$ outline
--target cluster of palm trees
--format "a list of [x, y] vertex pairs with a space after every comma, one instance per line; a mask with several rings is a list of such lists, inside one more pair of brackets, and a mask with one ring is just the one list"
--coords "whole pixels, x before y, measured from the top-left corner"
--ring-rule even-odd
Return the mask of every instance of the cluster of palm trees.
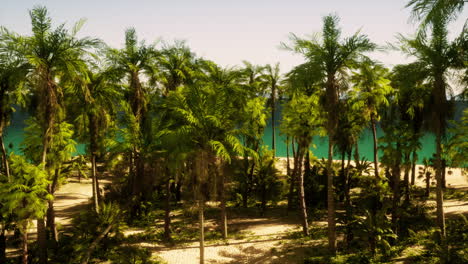
[[[349, 170], [352, 152], [357, 167], [360, 161], [357, 141], [367, 125], [372, 128], [374, 147], [374, 172], [376, 181], [383, 181], [382, 170], [393, 182], [393, 199], [392, 222], [398, 223], [400, 167], [405, 169], [405, 186], [409, 186], [409, 170], [414, 170], [423, 125], [427, 124], [436, 136], [435, 166], [437, 183], [437, 216], [441, 237], [445, 237], [442, 176], [442, 147], [450, 114], [450, 104], [447, 98], [449, 72], [466, 72], [467, 27], [454, 42], [447, 39], [447, 25], [463, 7], [464, 1], [414, 0], [407, 5], [413, 7], [415, 17], [423, 21], [419, 33], [413, 38], [401, 36], [396, 48], [417, 59], [412, 64], [394, 66], [392, 71], [365, 55], [378, 48], [367, 36], [359, 32], [343, 39], [337, 15], [324, 16], [322, 33], [310, 40], [292, 34], [289, 43], [283, 43], [284, 48], [303, 55], [306, 61], [283, 76], [278, 65], [256, 66], [245, 61], [242, 67], [224, 68], [211, 61], [198, 57], [182, 42], [158, 46], [138, 40], [135, 29], [131, 28], [125, 32], [125, 46], [121, 49], [111, 48], [98, 39], [76, 37], [84, 21], [80, 21], [68, 30], [64, 24], [54, 28], [45, 7], [37, 7], [31, 10], [32, 35], [22, 36], [0, 27], [0, 141], [2, 148], [1, 210], [2, 240], [9, 223], [17, 222], [23, 234], [23, 263], [28, 263], [27, 233], [28, 223], [33, 219], [37, 221], [39, 263], [47, 263], [47, 242], [57, 242], [53, 195], [70, 170], [77, 140], [87, 144], [93, 193], [93, 209], [98, 215], [102, 204], [98, 173], [98, 161], [106, 162], [120, 169], [123, 181], [121, 195], [132, 216], [138, 216], [141, 201], [150, 200], [156, 186], [164, 186], [165, 238], [171, 240], [170, 216], [172, 193], [182, 187], [198, 205], [200, 225], [200, 263], [204, 263], [204, 207], [207, 200], [220, 201], [220, 224], [223, 237], [227, 239], [226, 187], [228, 164], [239, 160], [245, 173], [240, 188], [244, 207], [252, 195], [253, 178], [265, 155], [262, 138], [270, 114], [271, 120], [273, 158], [275, 147], [276, 108], [280, 102], [284, 105], [281, 130], [287, 137], [288, 149], [293, 148], [293, 169], [288, 158], [287, 172], [290, 186], [288, 208], [294, 207], [294, 193], [297, 193], [304, 235], [309, 235], [308, 218], [304, 186], [304, 172], [310, 164], [310, 148], [315, 135], [328, 136], [328, 157], [325, 168], [327, 177], [328, 241], [330, 252], [336, 253], [335, 176], [333, 161], [335, 151], [342, 153], [342, 174], [345, 188], [345, 203], [349, 206]], [[3, 141], [3, 133], [10, 122], [16, 104], [27, 108], [31, 114], [22, 148], [26, 159], [6, 151]], [[383, 138], [384, 157], [379, 167], [377, 126], [380, 120], [380, 125], [389, 136]], [[464, 142], [458, 136], [451, 149], [456, 153]], [[391, 134], [408, 132], [408, 136], [389, 140]], [[349, 160], [345, 169], [344, 161], [347, 154]], [[466, 86], [466, 77], [459, 82]]]

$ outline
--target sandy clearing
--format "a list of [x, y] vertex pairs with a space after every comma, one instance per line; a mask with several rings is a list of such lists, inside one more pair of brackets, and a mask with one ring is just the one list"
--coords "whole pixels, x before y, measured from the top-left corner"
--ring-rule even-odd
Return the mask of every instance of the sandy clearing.
[[[311, 245], [303, 244], [296, 244], [295, 240], [286, 239], [282, 236], [289, 232], [300, 230], [299, 219], [296, 224], [281, 219], [261, 218], [238, 218], [229, 220], [229, 227], [244, 231], [248, 236], [242, 239], [230, 239], [227, 244], [223, 242], [216, 244], [208, 244], [205, 249], [206, 263], [270, 263], [274, 264], [285, 263], [301, 263], [305, 251]], [[79, 183], [77, 178], [73, 177], [56, 192], [55, 199], [55, 204], [57, 219], [57, 223], [63, 227], [70, 227], [72, 218], [88, 205], [92, 196], [91, 179], [83, 179]], [[165, 247], [164, 245], [148, 243], [141, 243], [140, 246], [153, 249], [154, 254], [171, 264], [185, 264], [198, 263], [199, 253], [198, 242], [193, 242], [177, 247]], [[468, 187], [467, 177], [462, 174], [460, 169], [450, 169], [453, 173], [447, 175], [447, 186], [452, 187]], [[445, 200], [445, 212], [448, 214], [464, 212], [468, 212], [468, 203], [456, 200]], [[145, 231], [138, 229], [130, 229], [125, 235], [141, 233]], [[285, 172], [286, 159], [283, 158], [278, 166]], [[101, 187], [111, 182], [109, 178], [100, 180]], [[35, 234], [35, 227], [31, 225], [31, 240]], [[323, 222], [310, 224], [312, 226], [324, 226]], [[419, 180], [419, 184], [425, 184]], [[310, 243], [318, 243], [313, 241]]]

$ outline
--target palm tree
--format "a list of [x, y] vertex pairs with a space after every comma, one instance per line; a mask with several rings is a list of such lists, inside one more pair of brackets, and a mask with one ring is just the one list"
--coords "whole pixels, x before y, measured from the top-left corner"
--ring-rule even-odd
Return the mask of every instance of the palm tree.
[[406, 5], [407, 8], [412, 7], [412, 16], [416, 19], [421, 21], [421, 28], [425, 29], [427, 27], [437, 22], [438, 18], [436, 17], [441, 16], [449, 20], [454, 20], [463, 11], [464, 5], [467, 1], [465, 0], [410, 0]]
[[402, 50], [407, 54], [416, 57], [418, 62], [423, 66], [421, 70], [425, 73], [423, 81], [428, 84], [430, 88], [431, 122], [430, 126], [436, 137], [436, 146], [435, 161], [436, 179], [437, 221], [443, 241], [445, 241], [445, 221], [443, 205], [442, 174], [442, 141], [445, 136], [447, 119], [450, 114], [450, 105], [447, 99], [447, 89], [448, 91], [447, 76], [449, 71], [453, 66], [454, 58], [457, 54], [455, 44], [450, 43], [447, 39], [447, 19], [437, 15], [432, 23], [431, 32], [431, 37], [424, 35], [419, 35], [414, 39], [409, 39], [401, 36], [400, 39], [402, 43]]
[[316, 68], [320, 70], [323, 84], [325, 88], [325, 98], [323, 106], [328, 115], [326, 129], [328, 133], [328, 139], [329, 143], [328, 150], [327, 175], [328, 227], [328, 232], [329, 248], [332, 253], [336, 253], [336, 230], [334, 201], [332, 164], [333, 160], [333, 147], [339, 112], [335, 111], [339, 103], [339, 82], [340, 76], [360, 58], [364, 52], [373, 50], [376, 46], [364, 35], [362, 35], [358, 32], [352, 36], [340, 41], [341, 31], [338, 27], [339, 17], [332, 15], [327, 15], [323, 20], [322, 39], [315, 37], [311, 39], [303, 39], [294, 35], [290, 36], [293, 43], [291, 48], [284, 44], [283, 46], [295, 52], [303, 55], [309, 63], [314, 64]]
[[[258, 152], [262, 144], [262, 138], [266, 125], [267, 114], [265, 95], [265, 88], [263, 80], [263, 73], [264, 67], [256, 65], [246, 61], [243, 61], [243, 67], [240, 71], [240, 75], [238, 81], [247, 101], [241, 109], [243, 113], [238, 115], [244, 120], [240, 121], [244, 124], [242, 133], [243, 142], [246, 147]], [[255, 171], [258, 161], [254, 159], [249, 159], [246, 154], [243, 158], [243, 177], [240, 183], [240, 187], [242, 195], [242, 202], [245, 209], [248, 205], [248, 201], [252, 191]]]
[[134, 195], [144, 195], [142, 188], [144, 181], [144, 165], [142, 149], [145, 145], [144, 142], [149, 136], [149, 126], [148, 105], [150, 92], [140, 79], [145, 77], [151, 80], [155, 78], [156, 72], [156, 58], [158, 55], [154, 45], [147, 45], [143, 42], [139, 43], [136, 32], [134, 28], [130, 28], [125, 31], [125, 46], [122, 50], [112, 49], [108, 49], [108, 60], [113, 71], [122, 78], [124, 83], [126, 82], [127, 88], [124, 93], [136, 123], [135, 129], [134, 133], [140, 137], [139, 144], [134, 144], [133, 147], [130, 168], [131, 175], [130, 184], [130, 193]]
[[318, 102], [318, 96], [314, 95], [310, 96], [304, 94], [300, 94], [294, 97], [286, 104], [283, 115], [282, 128], [286, 134], [295, 139], [298, 144], [298, 148], [295, 156], [294, 163], [293, 178], [298, 179], [297, 184], [299, 195], [300, 212], [302, 219], [303, 235], [308, 236], [309, 234], [307, 216], [307, 210], [305, 201], [304, 182], [304, 176], [302, 168], [305, 156], [308, 152], [314, 135], [318, 135], [318, 130], [321, 124]]
[[388, 74], [388, 70], [379, 64], [368, 60], [366, 60], [359, 64], [359, 70], [353, 74], [352, 78], [351, 78], [354, 84], [356, 94], [357, 92], [355, 105], [357, 108], [362, 110], [362, 113], [365, 119], [370, 121], [372, 129], [374, 146], [374, 162], [375, 176], [379, 178], [378, 155], [378, 148], [376, 128], [376, 123], [379, 118], [379, 114], [378, 112], [380, 108], [389, 105], [386, 96], [391, 93], [392, 89], [390, 82], [386, 77]]
[[[203, 65], [206, 77], [191, 85], [182, 86], [175, 92], [169, 94], [165, 106], [174, 113], [174, 118], [179, 120], [179, 125], [175, 132], [191, 150], [190, 155], [194, 157], [193, 179], [192, 177], [195, 198], [198, 202], [199, 210], [200, 238], [200, 263], [204, 263], [204, 206], [210, 187], [208, 183], [210, 177], [214, 177], [217, 173], [210, 174], [210, 167], [217, 167], [217, 159], [229, 163], [232, 155], [243, 155], [245, 150], [238, 137], [237, 123], [238, 109], [238, 102], [232, 100], [237, 98], [234, 93], [240, 91], [232, 84], [233, 72], [220, 68], [209, 62], [204, 62]], [[225, 213], [222, 214], [222, 227], [223, 235], [227, 237], [227, 225]], [[225, 212], [225, 206], [223, 202], [224, 198], [221, 194], [221, 209]], [[220, 186], [224, 185], [224, 177], [221, 173]]]
[[261, 76], [264, 80], [264, 85], [269, 88], [270, 96], [271, 115], [272, 137], [272, 147], [274, 158], [276, 155], [276, 135], [275, 129], [276, 123], [275, 125], [276, 120], [275, 116], [277, 96], [282, 77], [280, 72], [279, 63], [277, 63], [273, 66], [268, 64], [264, 67], [265, 73]]
[[191, 82], [195, 73], [194, 65], [195, 63], [195, 55], [191, 51], [185, 44], [184, 42], [175, 42], [175, 44], [171, 46], [168, 45], [163, 48], [160, 53], [162, 53], [158, 57], [158, 64], [160, 71], [158, 82], [163, 83], [164, 89], [163, 93], [166, 97], [170, 91], [175, 91], [177, 87], [186, 83]]
[[0, 142], [2, 154], [2, 163], [3, 171], [9, 181], [10, 177], [10, 173], [8, 159], [3, 139], [3, 133], [10, 120], [10, 116], [12, 113], [13, 103], [19, 103], [24, 106], [23, 90], [25, 78], [29, 71], [29, 65], [24, 57], [19, 53], [17, 45], [21, 38], [15, 34], [10, 32], [5, 27], [0, 27]]
[[[59, 82], [62, 76], [66, 76], [70, 79], [86, 70], [86, 63], [82, 56], [87, 55], [89, 49], [97, 45], [100, 41], [88, 37], [82, 38], [77, 38], [76, 35], [84, 23], [83, 19], [75, 24], [72, 30], [68, 31], [63, 23], [53, 30], [51, 20], [45, 7], [38, 6], [31, 10], [30, 14], [32, 25], [32, 36], [24, 38], [25, 52], [25, 56], [32, 66], [31, 81], [36, 89], [35, 94], [38, 98], [38, 104], [36, 114], [38, 120], [41, 120], [42, 141], [42, 148], [41, 163], [45, 171], [48, 167], [47, 160], [47, 154], [50, 148], [51, 140], [55, 131], [56, 123], [64, 119], [63, 104], [63, 88]], [[38, 239], [40, 251], [39, 258], [41, 264], [47, 262], [47, 250], [45, 242], [44, 219], [38, 219]], [[49, 227], [54, 231], [55, 227]]]
[[109, 71], [96, 69], [87, 71], [88, 79], [74, 80], [70, 80], [67, 91], [74, 100], [78, 99], [81, 106], [77, 114], [78, 130], [85, 141], [89, 143], [88, 149], [91, 162], [91, 171], [93, 202], [96, 213], [99, 213], [99, 189], [96, 165], [97, 158], [106, 147], [102, 145], [104, 141], [106, 132], [113, 126], [116, 114], [115, 106], [120, 102], [121, 95], [116, 84], [117, 81], [112, 71]]

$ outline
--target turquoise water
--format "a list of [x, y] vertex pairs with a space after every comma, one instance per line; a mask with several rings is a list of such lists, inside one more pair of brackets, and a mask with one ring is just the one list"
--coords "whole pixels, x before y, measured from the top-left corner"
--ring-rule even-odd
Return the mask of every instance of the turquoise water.
[[[28, 118], [28, 114], [18, 109], [13, 115], [11, 124], [7, 129], [5, 135], [5, 143], [8, 151], [20, 154], [21, 152], [21, 143], [23, 139], [24, 128], [26, 126], [24, 121]], [[370, 161], [373, 161], [373, 148], [372, 133], [370, 129], [366, 129], [361, 136], [359, 142], [359, 146], [360, 158], [364, 157]], [[423, 158], [430, 158], [435, 150], [434, 136], [428, 133], [420, 139], [422, 148], [418, 151], [419, 163], [422, 163]], [[286, 157], [286, 146], [285, 141], [286, 137], [280, 134], [279, 126], [281, 118], [281, 107], [278, 106], [276, 128], [276, 155], [279, 157]], [[316, 146], [310, 149], [317, 158], [326, 158], [328, 149], [328, 141], [327, 137], [321, 137], [315, 136], [312, 143]], [[263, 138], [265, 144], [271, 147], [272, 135], [271, 123], [269, 123], [265, 131]], [[455, 115], [455, 120], [460, 120], [461, 112], [467, 105], [467, 103], [459, 102], [457, 104]], [[77, 147], [77, 154], [85, 154], [85, 145], [80, 143]], [[379, 137], [383, 135], [382, 131], [379, 127], [377, 132]], [[334, 159], [341, 159], [337, 152]], [[380, 151], [379, 156], [383, 155]], [[291, 148], [289, 153], [292, 153]]]

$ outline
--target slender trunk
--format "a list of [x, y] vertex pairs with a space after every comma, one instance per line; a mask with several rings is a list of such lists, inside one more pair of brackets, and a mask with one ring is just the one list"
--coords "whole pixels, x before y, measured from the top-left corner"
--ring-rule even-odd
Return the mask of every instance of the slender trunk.
[[355, 150], [354, 155], [355, 165], [357, 166], [359, 164], [360, 160], [359, 150], [358, 139], [355, 144]]
[[335, 212], [335, 203], [334, 199], [333, 180], [333, 172], [332, 168], [333, 156], [333, 139], [332, 141], [333, 134], [329, 132], [328, 160], [327, 163], [327, 192], [328, 226], [328, 235], [329, 249], [332, 254], [336, 254], [336, 233]]
[[430, 184], [431, 172], [427, 171], [425, 174], [426, 180], [426, 186], [425, 193], [425, 197], [429, 197], [430, 191]]
[[99, 213], [99, 200], [98, 193], [99, 191], [97, 181], [96, 159], [97, 151], [97, 122], [96, 118], [94, 114], [88, 114], [89, 124], [90, 145], [91, 159], [91, 171], [92, 187], [93, 203], [96, 213]]
[[[57, 243], [58, 241], [58, 233], [56, 227], [55, 219], [55, 215], [54, 200], [53, 199], [48, 201], [47, 218], [46, 224], [48, 233], [52, 239], [53, 242]], [[57, 186], [61, 172], [60, 169], [55, 169], [54, 174], [54, 176], [52, 180], [52, 184], [48, 184], [48, 190], [49, 194], [54, 195], [57, 188]]]
[[417, 156], [416, 151], [413, 151], [411, 165], [411, 185], [413, 185], [415, 184], [416, 172], [416, 165], [417, 161], [416, 158]]
[[[393, 182], [393, 191], [392, 212], [392, 222], [393, 230], [396, 234], [397, 233], [398, 227], [398, 217], [399, 219], [398, 210], [400, 202], [400, 189], [399, 187], [400, 183], [400, 179], [401, 171], [400, 170], [401, 152], [399, 151], [398, 152], [395, 163], [392, 170]], [[400, 147], [400, 144], [397, 143], [396, 148], [398, 151]]]
[[410, 158], [408, 153], [405, 158], [405, 162], [404, 169], [405, 169], [404, 174], [404, 179], [405, 201], [403, 201], [407, 204], [409, 203], [410, 199], [410, 184], [409, 179], [410, 169], [411, 164], [409, 158]]
[[351, 160], [351, 156], [352, 152], [351, 150], [348, 154], [348, 159], [346, 168], [344, 188], [345, 210], [346, 216], [344, 219], [344, 223], [346, 232], [345, 239], [346, 246], [349, 248], [350, 247], [350, 243], [353, 239], [353, 234], [351, 226], [350, 227], [349, 222], [352, 218], [352, 210], [350, 196], [350, 186], [349, 171]]
[[446, 160], [444, 159], [443, 158], [441, 162], [442, 164], [442, 177], [441, 181], [442, 183], [442, 187], [445, 191], [446, 187]]
[[92, 187], [93, 203], [96, 213], [100, 214], [99, 213], [99, 210], [98, 193], [96, 169], [96, 156], [93, 152], [91, 160], [92, 164], [91, 175], [92, 173]]
[[3, 138], [3, 134], [1, 130], [0, 133], [0, 142], [2, 154], [2, 158], [4, 170], [7, 177], [8, 182], [10, 182], [11, 181], [10, 176], [10, 172], [8, 159], [6, 151], [4, 144]]
[[170, 204], [170, 182], [169, 171], [167, 167], [166, 168], [166, 175], [167, 179], [166, 184], [165, 210], [164, 225], [164, 236], [166, 240], [171, 241], [171, 234], [170, 225], [171, 221], [170, 214], [171, 209]]
[[39, 264], [45, 264], [48, 262], [47, 251], [47, 244], [46, 229], [44, 219], [43, 217], [37, 219], [37, 239], [39, 247]]
[[345, 151], [342, 151], [341, 156], [341, 172], [340, 177], [341, 175], [341, 181], [342, 189], [339, 193], [339, 201], [342, 202], [343, 202], [344, 198], [344, 190], [346, 183], [345, 166]]
[[291, 177], [291, 171], [290, 162], [289, 158], [290, 158], [289, 152], [289, 148], [290, 142], [289, 141], [290, 139], [288, 135], [286, 141], [286, 146], [287, 162], [287, 176], [290, 177]]
[[48, 202], [47, 217], [47, 229], [50, 233], [50, 238], [56, 243], [58, 240], [58, 233], [56, 228], [55, 217], [55, 213], [54, 202], [53, 200], [49, 200]]
[[289, 212], [290, 211], [293, 209], [294, 205], [294, 190], [296, 179], [299, 161], [298, 160], [299, 152], [299, 148], [296, 152], [294, 149], [294, 143], [293, 141], [293, 146], [294, 162], [294, 166], [290, 180], [289, 192], [288, 197], [288, 204], [287, 208]]
[[[248, 207], [248, 198], [250, 197], [251, 187], [253, 180], [253, 176], [255, 171], [255, 167], [256, 165], [254, 160], [252, 158], [252, 165], [250, 166], [250, 170], [248, 171], [247, 182], [245, 189], [245, 195], [243, 198], [243, 207], [246, 208]], [[256, 147], [256, 150], [258, 150], [258, 144]]]
[[308, 236], [309, 234], [307, 216], [307, 210], [305, 201], [304, 180], [304, 176], [302, 170], [302, 164], [304, 156], [305, 149], [307, 149], [307, 147], [302, 145], [301, 149], [303, 150], [299, 151], [299, 159], [298, 168], [296, 172], [299, 177], [298, 176], [299, 181], [298, 182], [299, 200], [301, 212], [303, 232], [304, 236]]
[[[47, 238], [46, 227], [44, 217], [42, 217], [37, 219], [37, 238], [38, 246], [39, 264], [47, 264], [48, 260], [47, 247]], [[43, 146], [42, 159], [43, 170], [46, 171], [46, 160], [47, 150], [48, 146], [47, 133], [45, 133]]]
[[374, 115], [371, 116], [372, 130], [373, 135], [374, 151], [374, 161], [375, 177], [378, 178], [379, 178], [379, 174], [378, 159], [378, 144], [377, 140], [376, 123]]
[[437, 220], [441, 234], [442, 240], [444, 244], [445, 240], [445, 220], [443, 204], [443, 197], [442, 174], [442, 161], [441, 156], [442, 152], [441, 143], [441, 137], [440, 133], [437, 133], [436, 138], [436, 192], [437, 214]]
[[272, 87], [272, 95], [271, 93], [272, 99], [272, 118], [271, 116], [272, 124], [272, 143], [273, 157], [276, 157], [276, 152], [275, 133], [275, 117], [276, 101], [276, 97], [275, 99], [276, 93], [276, 87], [274, 84]]
[[28, 264], [28, 236], [27, 223], [24, 223], [22, 229], [23, 229], [21, 233], [22, 233], [22, 264]]
[[1, 230], [0, 237], [0, 263], [6, 263], [6, 243], [5, 226], [3, 225]]
[[215, 164], [215, 168], [218, 174], [220, 174], [220, 197], [221, 215], [221, 219], [222, 235], [223, 239], [227, 239], [228, 235], [227, 216], [226, 207], [225, 186], [225, 175], [224, 171], [220, 171], [219, 165], [220, 166], [222, 166], [222, 161], [221, 164]]
[[249, 156], [245, 155], [243, 160], [245, 172], [245, 186], [243, 187], [242, 194], [242, 206], [245, 208], [249, 207], [248, 206], [248, 197], [249, 191], [248, 189], [250, 184], [249, 180], [250, 172]]
[[201, 198], [198, 202], [199, 212], [199, 234], [200, 252], [200, 264], [204, 264], [204, 202]]

